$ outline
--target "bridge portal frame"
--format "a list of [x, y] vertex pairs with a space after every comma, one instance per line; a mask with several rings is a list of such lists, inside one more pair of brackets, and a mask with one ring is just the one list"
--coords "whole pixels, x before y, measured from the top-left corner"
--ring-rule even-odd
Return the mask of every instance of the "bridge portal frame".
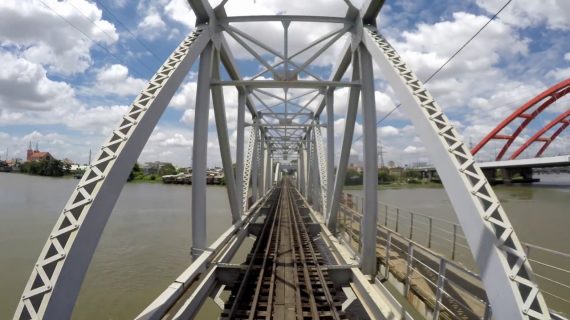
[[[242, 80], [222, 31], [228, 31], [224, 2], [214, 10], [205, 0], [188, 0], [197, 17], [197, 27], [169, 58], [139, 96], [83, 177], [63, 211], [43, 250], [24, 291], [14, 318], [18, 319], [28, 316], [32, 318], [57, 319], [70, 317], [85, 274], [108, 218], [130, 171], [165, 108], [195, 60], [202, 54], [197, 95], [197, 116], [207, 121], [209, 94], [212, 93], [219, 143], [228, 183], [227, 188], [234, 226], [241, 226], [240, 202], [244, 206], [247, 193], [238, 194], [231, 167], [222, 89], [221, 85], [234, 85], [245, 93], [245, 105], [252, 115], [255, 146], [249, 164], [239, 165], [240, 171], [253, 166], [257, 193], [265, 193], [270, 189], [272, 152], [284, 146], [273, 142], [272, 137], [281, 136], [258, 115], [250, 90], [266, 87], [333, 89], [340, 87], [350, 87], [349, 104], [339, 166], [330, 202], [325, 195], [331, 191], [327, 180], [326, 150], [322, 146], [319, 119], [327, 103], [326, 94], [308, 122], [294, 124], [284, 121], [285, 128], [301, 128], [301, 148], [307, 148], [309, 155], [302, 154], [303, 162], [307, 161], [305, 174], [311, 189], [305, 191], [316, 207], [326, 209], [327, 225], [335, 231], [339, 199], [342, 189], [356, 121], [358, 98], [362, 98], [364, 120], [365, 196], [363, 246], [358, 265], [363, 274], [375, 276], [376, 226], [376, 132], [372, 62], [376, 62], [401, 101], [404, 109], [416, 127], [434, 162], [464, 230], [497, 318], [514, 319], [549, 319], [549, 313], [522, 248], [496, 196], [454, 128], [429, 93], [387, 41], [378, 33], [375, 22], [384, 1], [367, 0], [360, 11], [348, 3], [346, 18], [318, 18], [328, 22], [341, 22], [349, 25], [338, 32], [350, 32], [351, 36], [329, 80], [303, 81], [290, 81], [286, 70], [287, 81], [259, 82]], [[205, 170], [205, 145], [207, 137], [202, 126], [194, 136], [193, 168]], [[193, 187], [192, 219], [199, 227], [205, 224], [205, 192], [195, 191]], [[193, 251], [196, 264], [211, 253], [206, 250], [204, 229], [193, 233]], [[283, 55], [261, 43], [256, 43], [294, 67], [296, 71], [310, 73], [306, 68], [310, 62], [298, 66], [289, 59], [287, 52]], [[310, 21], [311, 17], [278, 16], [270, 19], [282, 21], [285, 29], [295, 19]], [[224, 65], [232, 81], [221, 81], [219, 74], [220, 62]], [[353, 69], [352, 82], [342, 82], [341, 78], [352, 62]], [[235, 19], [244, 21], [255, 18], [242, 17]], [[268, 65], [268, 72], [277, 66]], [[335, 123], [328, 118], [329, 126]], [[239, 177], [248, 176], [240, 172]]]

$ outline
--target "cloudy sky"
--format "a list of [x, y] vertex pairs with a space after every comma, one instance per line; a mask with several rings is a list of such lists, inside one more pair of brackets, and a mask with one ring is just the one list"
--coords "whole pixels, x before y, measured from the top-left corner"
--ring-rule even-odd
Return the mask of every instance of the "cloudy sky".
[[[194, 27], [195, 19], [185, 0], [121, 1], [51, 0], [1, 0], [0, 8], [0, 157], [24, 157], [29, 141], [58, 158], [67, 158], [85, 164], [90, 148], [95, 152], [117, 124], [133, 99], [170, 53]], [[565, 0], [514, 0], [501, 14], [427, 85], [468, 143], [475, 144], [505, 117], [533, 96], [570, 76], [570, 2]], [[379, 28], [422, 79], [426, 79], [502, 7], [506, 1], [483, 0], [467, 1], [446, 0], [432, 2], [387, 0], [378, 21]], [[173, 99], [142, 153], [140, 161], [170, 161], [179, 166], [191, 164], [196, 65]], [[398, 110], [382, 122], [378, 132], [383, 143], [384, 160], [404, 164], [428, 160], [422, 143], [404, 114]], [[343, 16], [347, 7], [341, 0], [230, 0], [226, 6], [229, 15], [262, 14], [310, 14]], [[290, 48], [292, 52], [334, 28], [330, 26], [309, 26], [300, 24], [290, 26]], [[282, 48], [282, 28], [278, 23], [261, 26], [252, 25], [236, 26], [276, 48]], [[375, 72], [377, 115], [379, 119], [399, 103], [380, 73]], [[570, 108], [569, 97], [559, 100], [522, 133], [518, 145], [551, 119]], [[316, 60], [310, 70], [327, 78], [343, 45], [341, 41]], [[344, 126], [347, 90], [336, 90], [335, 133], [339, 149]], [[260, 71], [252, 56], [229, 39], [242, 73], [250, 76]], [[226, 104], [232, 148], [235, 144], [236, 110], [237, 99], [235, 90], [226, 89]], [[213, 115], [211, 111], [208, 153], [209, 165], [220, 165]], [[546, 155], [569, 154], [570, 140], [568, 131], [554, 142]], [[480, 160], [490, 160], [501, 146], [492, 142], [481, 152]], [[357, 158], [361, 150], [361, 141], [357, 140], [352, 150]], [[522, 156], [533, 156], [537, 146]], [[361, 126], [357, 125], [355, 137], [361, 135]]]

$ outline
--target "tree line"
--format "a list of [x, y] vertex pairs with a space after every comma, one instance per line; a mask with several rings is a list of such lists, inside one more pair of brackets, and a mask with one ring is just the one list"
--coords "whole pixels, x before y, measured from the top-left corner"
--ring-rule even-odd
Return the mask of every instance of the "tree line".
[[34, 175], [47, 176], [59, 177], [70, 173], [70, 165], [59, 160], [53, 159], [48, 160], [44, 159], [39, 161], [31, 161], [25, 162], [20, 165], [20, 172]]

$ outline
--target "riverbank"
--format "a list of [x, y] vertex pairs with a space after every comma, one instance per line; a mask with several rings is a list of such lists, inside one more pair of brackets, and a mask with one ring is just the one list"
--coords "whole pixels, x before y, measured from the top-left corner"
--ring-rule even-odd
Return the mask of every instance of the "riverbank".
[[[434, 182], [424, 182], [426, 183], [420, 182], [422, 183], [401, 183], [379, 184], [377, 186], [377, 190], [390, 189], [414, 189], [429, 188], [427, 189], [436, 188], [442, 188], [443, 186], [442, 184]], [[346, 185], [342, 188], [345, 190], [362, 190], [364, 185]]]

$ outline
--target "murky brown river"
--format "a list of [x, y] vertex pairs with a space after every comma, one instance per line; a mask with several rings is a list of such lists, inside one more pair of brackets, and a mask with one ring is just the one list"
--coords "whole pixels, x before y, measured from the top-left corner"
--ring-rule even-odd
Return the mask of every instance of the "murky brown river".
[[[190, 223], [191, 186], [152, 184], [127, 184], [124, 189], [106, 228], [90, 267], [74, 312], [74, 319], [130, 319], [137, 315], [140, 311], [169, 285], [172, 281], [190, 263], [189, 252], [191, 244]], [[11, 318], [28, 277], [48, 235], [77, 180], [69, 179], [35, 177], [10, 173], [0, 173], [0, 319]], [[519, 236], [523, 241], [566, 252], [570, 252], [570, 176], [555, 176], [545, 180], [555, 185], [497, 187], [496, 190]], [[380, 196], [382, 201], [430, 215], [451, 219], [456, 219], [443, 188], [381, 189]], [[208, 187], [208, 238], [210, 243], [230, 225], [229, 206], [225, 187]], [[209, 315], [202, 314], [204, 318], [214, 318], [218, 315], [212, 307]]]

